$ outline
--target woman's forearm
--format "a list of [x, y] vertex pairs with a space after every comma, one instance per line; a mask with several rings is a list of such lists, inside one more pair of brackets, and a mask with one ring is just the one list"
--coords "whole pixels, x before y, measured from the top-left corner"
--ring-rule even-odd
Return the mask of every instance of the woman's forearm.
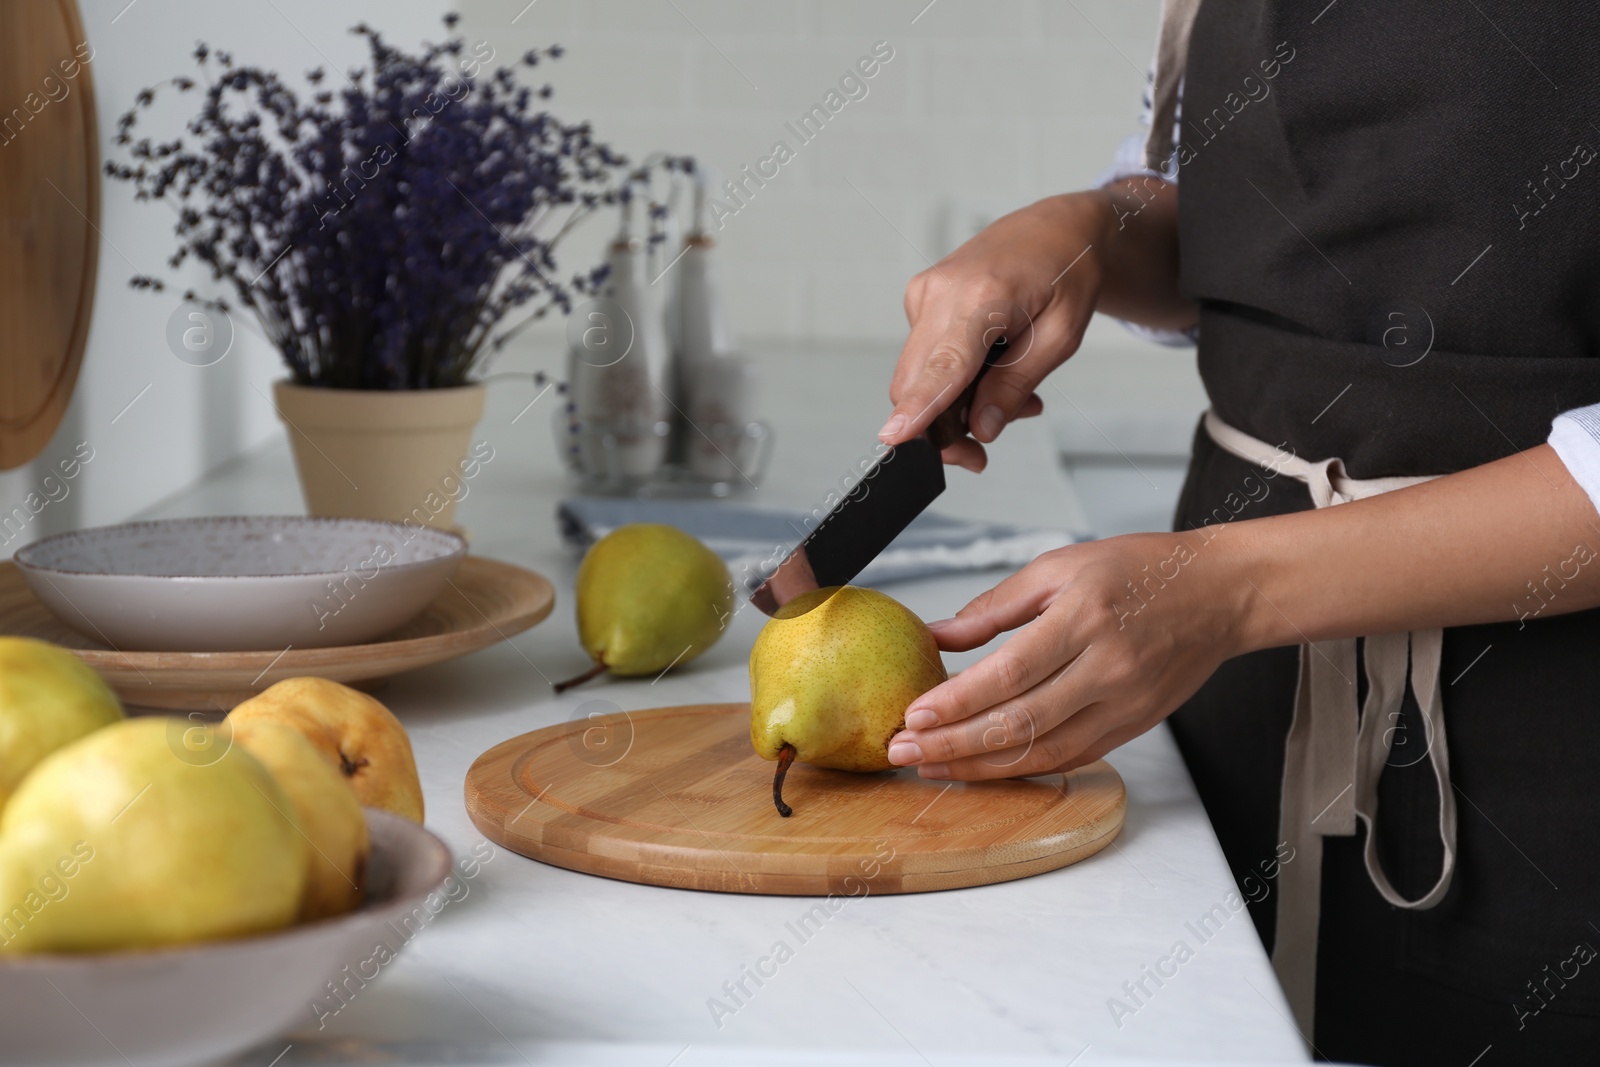
[[1600, 605], [1600, 517], [1551, 448], [1543, 446], [1482, 467], [1369, 499], [1290, 515], [1220, 524], [1176, 533], [1131, 534], [1075, 544], [1046, 553], [964, 607], [954, 618], [929, 624], [942, 650], [975, 650], [1010, 630], [1011, 636], [996, 650], [915, 700], [889, 754], [897, 765], [919, 764], [924, 778], [972, 780], [1027, 775], [1083, 766], [1155, 725], [1189, 699], [1225, 660], [1253, 650], [1329, 639], [1558, 614]]
[[1114, 181], [1096, 192], [1105, 209], [1101, 256], [1105, 275], [1096, 309], [1121, 319], [1156, 328], [1182, 330], [1195, 325], [1198, 307], [1179, 293], [1178, 187], [1151, 176], [1135, 176]]
[[[1550, 616], [1600, 605], [1600, 516], [1553, 450], [1547, 444], [1471, 470], [1372, 498], [1284, 516], [1234, 523], [1197, 532], [1205, 545], [1196, 556], [1217, 550], [1242, 621], [1234, 640], [1238, 652], [1340, 637]], [[1215, 529], [1214, 546], [1203, 539]]]

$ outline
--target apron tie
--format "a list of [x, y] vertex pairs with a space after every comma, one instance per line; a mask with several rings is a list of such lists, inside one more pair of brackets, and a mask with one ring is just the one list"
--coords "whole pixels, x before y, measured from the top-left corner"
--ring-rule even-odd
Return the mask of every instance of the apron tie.
[[[1372, 883], [1387, 902], [1396, 907], [1423, 911], [1438, 904], [1449, 888], [1455, 866], [1456, 812], [1450, 779], [1440, 683], [1441, 628], [1363, 637], [1368, 692], [1358, 713], [1356, 684], [1356, 638], [1302, 644], [1293, 718], [1287, 741], [1280, 818], [1280, 838], [1293, 848], [1295, 861], [1281, 866], [1273, 966], [1305, 1039], [1313, 1037], [1323, 836], [1354, 836], [1357, 818], [1366, 824], [1364, 862]], [[1377, 790], [1389, 754], [1406, 687], [1408, 681], [1422, 714], [1427, 751], [1439, 792], [1439, 836], [1444, 849], [1441, 870], [1435, 885], [1419, 899], [1408, 900], [1393, 888], [1378, 859], [1376, 848]], [[1316, 509], [1431, 481], [1433, 476], [1350, 479], [1339, 457], [1310, 462], [1231, 427], [1209, 409], [1204, 416], [1205, 431], [1220, 448], [1265, 470], [1286, 474], [1307, 486]]]
[[1159, 32], [1151, 89], [1151, 126], [1145, 149], [1146, 165], [1150, 170], [1170, 175], [1171, 156], [1175, 148], [1174, 135], [1191, 31], [1201, 0], [1165, 0]]

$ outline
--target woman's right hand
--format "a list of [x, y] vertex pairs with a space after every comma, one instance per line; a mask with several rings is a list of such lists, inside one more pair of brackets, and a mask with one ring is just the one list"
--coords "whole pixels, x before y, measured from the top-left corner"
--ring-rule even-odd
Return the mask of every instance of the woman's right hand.
[[1000, 219], [936, 265], [913, 277], [904, 300], [911, 328], [890, 387], [894, 410], [878, 436], [888, 444], [899, 444], [920, 432], [971, 383], [993, 341], [1004, 335], [1009, 342], [1005, 357], [982, 378], [970, 414], [971, 436], [945, 449], [944, 460], [977, 471], [987, 462], [983, 445], [993, 441], [1010, 420], [1040, 414], [1043, 405], [1035, 391], [1045, 377], [1077, 350], [1092, 313], [1098, 309], [1127, 320], [1162, 329], [1188, 329], [1197, 319], [1197, 306], [1178, 290], [1178, 187], [1153, 176], [1133, 176], [1099, 189], [1050, 197]]
[[1041, 413], [1043, 404], [1035, 392], [1046, 375], [1075, 352], [1098, 302], [1103, 276], [1102, 250], [1118, 220], [1107, 192], [1095, 190], [1047, 198], [996, 221], [937, 264], [911, 278], [904, 303], [910, 327], [889, 391], [895, 408], [879, 435], [884, 442], [897, 445], [923, 431], [971, 382], [993, 342], [1003, 335], [1010, 341], [1005, 356], [984, 375], [971, 408], [971, 435], [944, 450], [944, 460], [978, 472], [987, 463], [983, 444], [994, 441], [1009, 421]]

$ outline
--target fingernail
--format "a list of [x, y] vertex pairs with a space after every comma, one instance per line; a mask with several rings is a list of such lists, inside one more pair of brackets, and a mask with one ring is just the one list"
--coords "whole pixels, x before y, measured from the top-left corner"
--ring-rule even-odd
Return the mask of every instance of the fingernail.
[[905, 721], [906, 728], [912, 730], [919, 730], [928, 729], [938, 725], [938, 717], [934, 711], [924, 708], [919, 708], [910, 711], [906, 714]]
[[905, 415], [897, 413], [890, 417], [878, 434], [880, 439], [889, 438], [899, 434], [906, 424], [907, 420]]
[[905, 741], [892, 743], [888, 751], [888, 757], [891, 763], [902, 766], [912, 764], [920, 761], [923, 755], [919, 746], [913, 742]]
[[981, 410], [978, 416], [978, 429], [983, 436], [989, 439], [997, 437], [1003, 426], [1004, 418], [1003, 412], [996, 405], [988, 405]]
[[943, 764], [928, 764], [919, 768], [919, 775], [924, 778], [929, 779], [945, 779], [949, 778], [949, 770], [947, 765]]
[[947, 627], [955, 622], [955, 619], [942, 619], [927, 623], [928, 628], [934, 630]]

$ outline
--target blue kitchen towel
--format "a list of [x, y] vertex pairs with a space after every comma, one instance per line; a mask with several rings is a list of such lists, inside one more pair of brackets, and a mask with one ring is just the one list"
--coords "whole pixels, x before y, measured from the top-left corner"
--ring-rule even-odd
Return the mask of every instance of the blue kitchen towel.
[[[564, 539], [581, 550], [620, 526], [644, 521], [676, 526], [698, 538], [725, 560], [742, 588], [750, 589], [756, 576], [769, 572], [810, 530], [807, 513], [709, 501], [597, 497], [576, 497], [562, 501], [556, 511]], [[873, 586], [945, 574], [1003, 567], [1016, 569], [1042, 553], [1082, 539], [1062, 530], [1027, 529], [1003, 524], [959, 520], [926, 512], [916, 518], [857, 578], [855, 584]]]

